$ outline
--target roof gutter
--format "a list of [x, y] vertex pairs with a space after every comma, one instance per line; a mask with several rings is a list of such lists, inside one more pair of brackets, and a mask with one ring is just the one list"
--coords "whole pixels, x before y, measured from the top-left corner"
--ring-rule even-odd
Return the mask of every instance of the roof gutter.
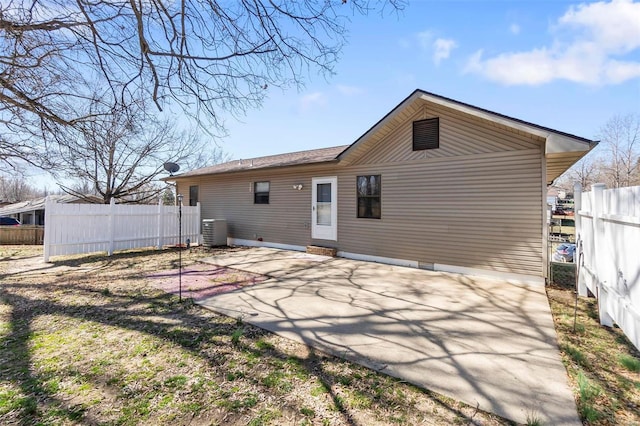
[[327, 160], [314, 162], [295, 164], [283, 164], [260, 167], [251, 167], [244, 169], [238, 169], [215, 172], [208, 172], [200, 174], [189, 174], [190, 172], [159, 179], [165, 182], [175, 182], [179, 179], [199, 178], [205, 176], [219, 175], [237, 173], [241, 173], [253, 171], [267, 170], [279, 168], [285, 168], [301, 166], [309, 166], [321, 164], [336, 163], [340, 161], [336, 158]]

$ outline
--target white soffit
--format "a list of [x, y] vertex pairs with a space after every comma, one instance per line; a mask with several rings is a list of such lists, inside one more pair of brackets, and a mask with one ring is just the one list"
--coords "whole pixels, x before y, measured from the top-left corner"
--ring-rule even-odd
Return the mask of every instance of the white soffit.
[[563, 135], [551, 133], [547, 138], [545, 152], [547, 154], [569, 152], [575, 152], [588, 151], [592, 148], [591, 144], [584, 143]]

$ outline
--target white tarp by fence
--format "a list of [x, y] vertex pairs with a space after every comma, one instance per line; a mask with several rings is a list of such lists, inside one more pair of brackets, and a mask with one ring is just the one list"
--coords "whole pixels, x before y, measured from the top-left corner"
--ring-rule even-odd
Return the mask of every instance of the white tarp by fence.
[[581, 240], [583, 249], [582, 265], [580, 270], [579, 295], [587, 296], [587, 287], [598, 299], [600, 320], [603, 325], [612, 326], [614, 322], [621, 328], [636, 348], [640, 348], [640, 186], [606, 190], [605, 184], [594, 184], [591, 192], [582, 192], [579, 184], [574, 189], [577, 238]]
[[[160, 248], [165, 245], [175, 245], [179, 243], [178, 206], [150, 205], [115, 204], [113, 199], [110, 205], [100, 204], [69, 204], [57, 203], [47, 199], [45, 207], [44, 259], [46, 263], [51, 256], [98, 252], [107, 252], [110, 256], [114, 251], [153, 246]], [[200, 233], [200, 203], [196, 206], [182, 206], [182, 244], [188, 239], [194, 244], [199, 243]]]

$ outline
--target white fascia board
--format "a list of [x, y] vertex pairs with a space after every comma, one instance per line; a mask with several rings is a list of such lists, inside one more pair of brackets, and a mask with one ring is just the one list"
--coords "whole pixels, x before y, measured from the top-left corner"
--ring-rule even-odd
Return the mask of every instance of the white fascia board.
[[416, 91], [402, 102], [361, 136], [357, 140], [338, 155], [339, 160], [343, 160], [350, 155], [355, 147], [359, 145], [366, 140], [393, 119], [409, 105], [421, 96], [420, 92]]
[[426, 94], [422, 94], [421, 99], [478, 117], [487, 120], [546, 139], [546, 143], [545, 154], [568, 152], [585, 152], [590, 150], [594, 145], [584, 142], [563, 134], [554, 132], [530, 125], [491, 113], [487, 111], [479, 110], [470, 106], [464, 105], [448, 100]]
[[505, 117], [498, 116], [485, 111], [479, 110], [470, 106], [464, 105], [445, 99], [428, 95], [429, 94], [423, 94], [421, 98], [429, 102], [437, 104], [475, 116], [484, 119], [500, 124], [538, 136], [545, 138], [547, 138], [551, 133], [542, 129], [511, 120]]

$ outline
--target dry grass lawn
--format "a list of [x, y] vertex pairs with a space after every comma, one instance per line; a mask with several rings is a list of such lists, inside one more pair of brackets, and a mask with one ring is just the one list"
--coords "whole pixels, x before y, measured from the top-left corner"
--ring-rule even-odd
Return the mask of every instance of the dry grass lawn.
[[[177, 252], [145, 250], [122, 253], [109, 257], [101, 255], [55, 258], [53, 263], [43, 264], [41, 247], [0, 246], [0, 424], [45, 425], [99, 424], [104, 425], [217, 425], [358, 425], [421, 424], [434, 425], [467, 424], [498, 425], [510, 422], [466, 405], [317, 351], [228, 317], [217, 314], [155, 288], [147, 275], [177, 268]], [[183, 252], [183, 265], [193, 264], [210, 253], [202, 248]]]
[[555, 287], [546, 289], [552, 310], [562, 356], [575, 394], [579, 413], [585, 425], [640, 425], [640, 353], [628, 340], [618, 327], [609, 328], [599, 325], [597, 300], [593, 298], [578, 298], [577, 319], [574, 326], [575, 292], [566, 288]]
[[[41, 247], [25, 246], [0, 246], [0, 424], [41, 425], [167, 425], [361, 425], [416, 424], [437, 425], [465, 424], [502, 425], [510, 422], [440, 395], [422, 390], [393, 378], [328, 355], [228, 317], [219, 315], [156, 288], [149, 276], [177, 268], [177, 252], [147, 250], [127, 252], [108, 257], [102, 255], [55, 258], [51, 264], [43, 264]], [[619, 330], [600, 327], [597, 321], [597, 305], [593, 299], [579, 300], [577, 328], [573, 330], [573, 291], [552, 287], [548, 292], [562, 354], [584, 423], [598, 425], [640, 425], [640, 356]], [[183, 252], [183, 266], [192, 265], [212, 253], [200, 248]]]

